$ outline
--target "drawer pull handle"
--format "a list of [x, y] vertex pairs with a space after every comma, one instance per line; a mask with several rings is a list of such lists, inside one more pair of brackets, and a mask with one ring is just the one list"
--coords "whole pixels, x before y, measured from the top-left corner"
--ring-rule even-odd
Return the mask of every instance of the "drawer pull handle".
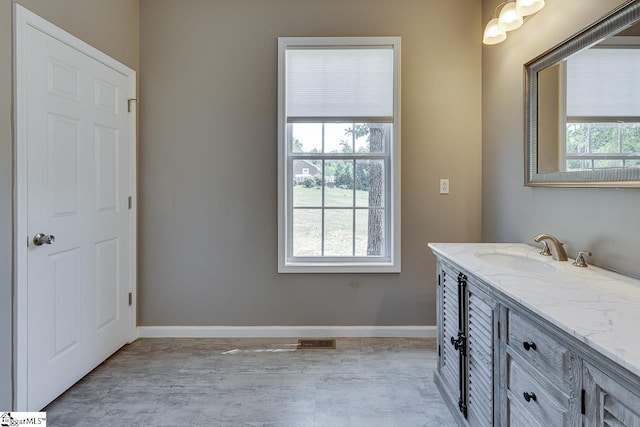
[[457, 340], [453, 337], [449, 338], [451, 339], [451, 343], [454, 347], [457, 350], [465, 354], [466, 349], [465, 348], [466, 342], [465, 344], [466, 339], [464, 334], [460, 332], [459, 332]]
[[537, 350], [537, 346], [536, 346], [535, 342], [525, 342], [527, 341], [523, 342], [523, 346], [526, 351], [529, 351], [530, 349]]
[[535, 393], [531, 392], [533, 393], [523, 392], [524, 399], [528, 402], [532, 401], [530, 400], [537, 401], [537, 397], [536, 397]]

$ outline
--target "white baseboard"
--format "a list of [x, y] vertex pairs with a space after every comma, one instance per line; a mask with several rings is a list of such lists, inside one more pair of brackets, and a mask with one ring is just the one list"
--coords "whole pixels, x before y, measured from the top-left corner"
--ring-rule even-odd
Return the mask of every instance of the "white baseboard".
[[432, 338], [436, 337], [436, 326], [139, 326], [138, 331], [139, 338], [302, 338], [325, 337], [347, 337]]

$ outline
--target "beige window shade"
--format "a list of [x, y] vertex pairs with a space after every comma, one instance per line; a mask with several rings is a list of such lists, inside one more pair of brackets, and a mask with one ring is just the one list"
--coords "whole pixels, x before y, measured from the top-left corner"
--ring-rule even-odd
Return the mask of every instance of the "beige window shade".
[[376, 117], [393, 118], [393, 48], [345, 48], [341, 49], [305, 48], [288, 49], [286, 53], [286, 114], [288, 118], [332, 117], [339, 118]]
[[567, 117], [640, 117], [640, 49], [618, 48], [592, 48], [579, 53], [567, 59]]

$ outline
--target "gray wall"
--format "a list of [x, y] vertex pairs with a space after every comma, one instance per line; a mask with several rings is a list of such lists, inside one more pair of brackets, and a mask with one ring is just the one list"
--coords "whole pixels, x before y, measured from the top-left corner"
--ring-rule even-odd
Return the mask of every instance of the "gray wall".
[[[430, 241], [479, 241], [481, 237], [481, 1], [457, 0], [437, 1], [413, 0], [141, 0], [140, 208], [139, 325], [435, 325], [435, 261], [425, 245]], [[402, 274], [277, 274], [276, 76], [277, 36], [402, 36]], [[451, 195], [438, 196], [438, 178], [451, 178]]]
[[[587, 261], [634, 275], [640, 275], [640, 216], [640, 189], [599, 189], [531, 188], [523, 187], [523, 64], [572, 35], [623, 2], [619, 0], [556, 0], [547, 2], [546, 7], [519, 30], [509, 33], [508, 39], [500, 45], [483, 47], [483, 240], [503, 242], [519, 241], [532, 243], [532, 236], [540, 232], [552, 233], [566, 243], [567, 252], [573, 256], [580, 250], [590, 250], [595, 255]], [[487, 23], [499, 1], [483, 0], [483, 23]]]
[[[13, 143], [12, 125], [12, 0], [0, 0], [0, 342], [4, 344], [0, 345], [0, 410], [11, 409], [11, 382], [12, 322], [12, 174]], [[20, 4], [136, 70], [139, 64], [139, 4], [137, 0], [22, 0], [15, 2]]]

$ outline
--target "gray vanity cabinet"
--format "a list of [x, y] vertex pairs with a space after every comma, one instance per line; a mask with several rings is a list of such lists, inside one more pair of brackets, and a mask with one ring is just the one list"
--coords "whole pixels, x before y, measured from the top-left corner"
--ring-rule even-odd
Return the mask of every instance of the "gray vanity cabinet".
[[438, 275], [438, 291], [439, 307], [438, 338], [439, 362], [436, 382], [445, 396], [448, 404], [460, 422], [466, 423], [471, 426], [494, 426], [494, 324], [495, 302], [485, 294], [475, 282], [456, 268], [444, 262], [439, 262]]
[[530, 310], [502, 293], [492, 285], [478, 279], [445, 258], [437, 256], [438, 367], [434, 375], [435, 382], [460, 427], [508, 426], [571, 427], [640, 427], [640, 378]]
[[624, 426], [640, 427], [640, 395], [638, 395], [640, 384], [636, 384], [635, 393], [614, 380], [608, 375], [585, 361], [583, 365], [583, 382], [585, 406], [585, 427]]

